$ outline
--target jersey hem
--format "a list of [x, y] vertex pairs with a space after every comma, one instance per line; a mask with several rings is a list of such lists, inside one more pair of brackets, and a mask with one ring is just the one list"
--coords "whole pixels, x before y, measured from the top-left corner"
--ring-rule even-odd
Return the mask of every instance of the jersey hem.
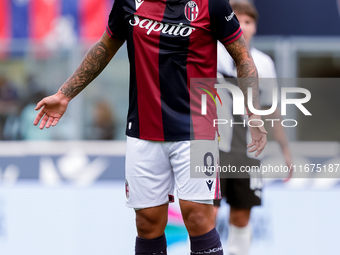
[[176, 137], [164, 138], [154, 137], [150, 137], [138, 135], [134, 133], [130, 132], [126, 132], [126, 135], [130, 137], [136, 138], [144, 140], [155, 141], [174, 142], [183, 141], [202, 140], [215, 140], [215, 133], [211, 135], [202, 135], [204, 136], [199, 135], [197, 136], [196, 134], [195, 138], [187, 138], [191, 136], [189, 135]]

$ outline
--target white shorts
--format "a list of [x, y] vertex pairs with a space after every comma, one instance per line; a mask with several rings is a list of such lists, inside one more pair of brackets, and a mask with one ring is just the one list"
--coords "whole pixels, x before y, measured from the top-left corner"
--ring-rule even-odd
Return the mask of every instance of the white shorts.
[[[202, 166], [207, 159], [207, 155], [214, 159], [212, 163], [216, 166], [218, 162], [218, 140], [216, 135], [216, 140], [200, 140], [190, 141], [168, 142], [149, 141], [131, 137], [127, 137], [126, 170], [125, 169], [126, 181], [126, 196], [127, 200], [126, 205], [133, 208], [138, 209], [157, 206], [174, 201], [174, 189], [176, 186], [177, 195], [179, 199], [203, 203], [207, 202], [212, 204], [213, 200], [220, 197], [219, 179], [216, 173], [202, 176], [205, 178], [190, 178], [190, 165], [194, 169], [193, 165]], [[190, 155], [190, 148], [195, 148], [195, 153]], [[212, 164], [211, 159], [209, 164]]]

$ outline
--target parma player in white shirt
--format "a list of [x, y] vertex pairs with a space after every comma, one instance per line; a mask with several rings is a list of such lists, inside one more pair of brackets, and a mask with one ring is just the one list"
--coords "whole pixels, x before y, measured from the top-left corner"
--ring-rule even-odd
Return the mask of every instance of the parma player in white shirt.
[[[247, 173], [242, 173], [241, 178], [231, 178], [221, 173], [221, 191], [222, 197], [226, 198], [227, 202], [230, 206], [230, 211], [228, 243], [228, 253], [234, 255], [244, 255], [248, 254], [251, 240], [251, 227], [249, 223], [251, 208], [254, 206], [261, 205], [261, 194], [262, 182], [261, 175], [252, 175], [252, 177]], [[272, 105], [272, 89], [277, 87], [275, 66], [271, 58], [267, 55], [251, 46], [251, 42], [256, 30], [258, 15], [254, 6], [246, 0], [241, 1], [230, 1], [232, 7], [239, 21], [244, 34], [245, 40], [250, 51], [257, 69], [260, 80], [259, 85], [261, 106], [262, 110], [269, 109]], [[239, 169], [242, 166], [260, 166], [260, 160], [246, 150], [246, 145], [251, 137], [248, 128], [236, 123], [233, 127], [225, 125], [219, 125], [219, 131], [221, 139], [219, 145], [221, 166], [228, 165], [235, 166]], [[237, 78], [237, 73], [236, 66], [233, 60], [223, 46], [219, 42], [218, 47], [218, 78]], [[243, 122], [246, 117], [232, 114], [232, 96], [224, 89], [220, 89], [218, 92], [223, 103], [223, 107], [219, 105], [217, 109], [219, 119], [233, 120], [233, 122]], [[282, 126], [277, 124], [272, 128], [274, 138], [279, 144], [282, 150], [287, 166], [291, 165], [291, 157], [286, 136]], [[274, 113], [265, 117], [269, 119], [280, 119], [278, 108]], [[215, 200], [215, 214], [220, 203], [220, 200]]]

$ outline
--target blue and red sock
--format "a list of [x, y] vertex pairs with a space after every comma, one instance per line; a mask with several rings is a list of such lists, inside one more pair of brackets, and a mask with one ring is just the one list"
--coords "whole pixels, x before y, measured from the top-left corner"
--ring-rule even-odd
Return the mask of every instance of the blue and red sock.
[[200, 236], [190, 237], [191, 245], [191, 253], [192, 255], [201, 254], [222, 255], [223, 255], [223, 249], [221, 244], [219, 235], [215, 228], [212, 229], [212, 230], [207, 233]]
[[145, 238], [136, 237], [135, 251], [135, 255], [162, 255], [166, 255], [167, 253], [166, 249], [167, 247], [165, 235], [163, 234], [162, 236], [152, 239], [143, 239]]

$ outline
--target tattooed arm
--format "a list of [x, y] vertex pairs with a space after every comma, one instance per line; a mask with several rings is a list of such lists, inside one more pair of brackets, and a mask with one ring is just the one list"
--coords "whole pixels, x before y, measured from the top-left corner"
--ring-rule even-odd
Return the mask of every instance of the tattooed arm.
[[247, 101], [248, 93], [247, 91], [248, 87], [252, 87], [253, 95], [252, 94], [253, 104], [256, 109], [260, 109], [259, 89], [258, 82], [258, 75], [257, 70], [243, 36], [242, 35], [239, 39], [232, 43], [227, 45], [226, 49], [233, 59], [236, 65], [237, 69], [237, 74], [239, 86], [243, 93], [245, 101], [245, 105], [248, 110], [248, 103]]
[[[235, 62], [237, 69], [238, 84], [244, 95], [245, 105], [248, 112], [248, 87], [252, 87], [252, 97], [253, 105], [256, 109], [260, 109], [259, 89], [258, 80], [258, 75], [257, 70], [243, 36], [242, 35], [239, 39], [225, 46], [228, 52], [231, 56]], [[253, 122], [250, 124], [254, 127], [248, 126], [252, 137], [252, 142], [246, 147], [251, 148], [248, 152], [255, 152], [256, 150], [255, 156], [258, 156], [263, 150], [266, 144], [266, 135], [267, 133], [264, 126], [260, 126], [262, 122], [260, 116], [256, 115], [252, 115], [248, 118]]]
[[67, 97], [71, 99], [77, 95], [81, 91], [92, 81], [98, 76], [107, 65], [118, 50], [120, 48], [124, 41], [112, 40], [105, 31], [101, 38], [87, 53], [82, 61], [80, 65], [70, 78], [64, 83], [59, 91]]
[[66, 110], [69, 102], [73, 98], [79, 93], [92, 81], [100, 74], [124, 42], [120, 40], [112, 40], [105, 32], [101, 38], [87, 53], [77, 69], [65, 83], [64, 83], [56, 94], [45, 98], [38, 103], [36, 109], [37, 110], [41, 109], [37, 115], [33, 125], [37, 125], [42, 118], [39, 128], [41, 129], [56, 125]]

